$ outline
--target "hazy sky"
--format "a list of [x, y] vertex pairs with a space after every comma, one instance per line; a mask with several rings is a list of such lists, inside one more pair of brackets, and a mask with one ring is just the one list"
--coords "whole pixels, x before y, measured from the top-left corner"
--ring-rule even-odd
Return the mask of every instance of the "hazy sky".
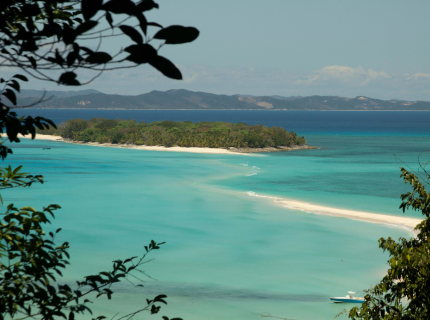
[[[155, 90], [184, 89], [226, 94], [272, 95], [338, 95], [352, 97], [360, 95], [387, 99], [430, 100], [430, 20], [428, 16], [430, 9], [430, 0], [397, 1], [393, 0], [363, 0], [359, 1], [337, 0], [220, 0], [216, 1], [200, 0], [158, 0], [161, 9], [150, 11], [148, 19], [165, 25], [176, 24], [195, 26], [201, 31], [200, 37], [192, 44], [163, 47], [160, 53], [173, 61], [183, 73], [184, 81], [167, 80], [155, 70], [145, 66], [134, 69], [107, 73], [83, 89], [96, 89], [106, 93], [129, 94], [140, 94]], [[54, 86], [47, 83], [34, 83], [30, 88], [65, 90], [70, 88]]]

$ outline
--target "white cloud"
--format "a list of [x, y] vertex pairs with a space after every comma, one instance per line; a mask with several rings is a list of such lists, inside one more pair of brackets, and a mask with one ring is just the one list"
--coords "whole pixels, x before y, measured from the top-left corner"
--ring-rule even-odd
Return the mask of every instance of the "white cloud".
[[359, 86], [363, 86], [370, 82], [379, 78], [384, 78], [386, 79], [391, 77], [385, 72], [378, 72], [371, 69], [365, 70], [363, 67], [353, 68], [346, 66], [333, 65], [335, 66], [327, 66], [320, 70], [314, 71], [312, 75], [308, 76], [303, 79], [299, 79], [295, 81], [296, 84], [303, 85], [308, 85], [313, 84], [317, 82], [332, 81], [337, 81], [346, 84]]
[[415, 74], [411, 76], [406, 78], [406, 80], [410, 80], [414, 79], [415, 80], [419, 80], [419, 78], [430, 78], [430, 74], [424, 73], [415, 73]]

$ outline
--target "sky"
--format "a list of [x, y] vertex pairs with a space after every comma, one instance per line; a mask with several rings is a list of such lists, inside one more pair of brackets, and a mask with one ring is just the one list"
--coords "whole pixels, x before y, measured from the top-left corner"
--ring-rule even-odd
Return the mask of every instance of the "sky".
[[[430, 0], [399, 1], [395, 0], [366, 0], [356, 1], [334, 0], [220, 0], [216, 1], [200, 0], [158, 0], [161, 9], [150, 11], [147, 15], [148, 20], [158, 22], [165, 26], [175, 24], [197, 27], [200, 31], [200, 36], [195, 42], [182, 45], [164, 46], [159, 52], [176, 64], [182, 72], [184, 80], [180, 81], [167, 79], [149, 66], [107, 72], [88, 85], [78, 89], [95, 89], [105, 93], [136, 95], [156, 90], [183, 89], [221, 94], [274, 95], [290, 96], [335, 95], [349, 97], [364, 96], [383, 99], [430, 100], [430, 18]], [[33, 82], [24, 88], [31, 89], [68, 90], [77, 88], [64, 87], [44, 82]], [[114, 51], [121, 43], [120, 38], [105, 44], [105, 48]]]

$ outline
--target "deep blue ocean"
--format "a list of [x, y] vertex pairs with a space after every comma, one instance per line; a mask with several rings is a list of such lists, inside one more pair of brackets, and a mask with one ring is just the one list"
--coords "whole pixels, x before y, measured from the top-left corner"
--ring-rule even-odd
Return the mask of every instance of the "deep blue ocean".
[[367, 112], [353, 111], [349, 112], [339, 111], [238, 111], [234, 110], [230, 111], [200, 110], [192, 111], [181, 110], [177, 111], [173, 110], [90, 110], [68, 109], [28, 109], [18, 111], [18, 114], [24, 114], [34, 116], [38, 115], [50, 118], [57, 124], [67, 120], [79, 117], [88, 120], [94, 117], [103, 117], [107, 119], [132, 119], [149, 122], [166, 120], [179, 121], [210, 121], [243, 122], [251, 125], [260, 124], [267, 126], [278, 126], [302, 134], [329, 134], [358, 135], [406, 135], [429, 136], [429, 128], [430, 112], [397, 112], [383, 111]]
[[110, 316], [140, 308], [147, 298], [163, 293], [168, 296], [168, 306], [163, 306], [161, 315], [192, 320], [209, 319], [259, 319], [263, 313], [290, 319], [307, 320], [332, 319], [343, 309], [352, 306], [331, 304], [330, 296], [344, 296], [349, 291], [359, 292], [378, 282], [386, 272], [388, 256], [378, 248], [378, 238], [383, 237], [412, 237], [412, 232], [402, 228], [298, 211], [276, 205], [271, 199], [250, 196], [250, 192], [265, 196], [274, 196], [333, 207], [393, 215], [419, 217], [419, 212], [400, 212], [400, 194], [409, 190], [400, 178], [399, 167], [407, 165], [416, 170], [419, 153], [430, 149], [430, 112], [331, 112], [297, 111], [136, 111], [114, 110], [60, 110], [33, 109], [21, 110], [20, 114], [45, 116], [58, 123], [73, 118], [89, 119], [95, 117], [132, 119], [149, 122], [162, 120], [223, 121], [278, 126], [305, 136], [310, 144], [320, 149], [255, 155], [220, 155], [149, 151], [88, 146], [40, 140], [21, 139], [3, 165], [24, 165], [25, 171], [45, 175], [46, 183], [26, 189], [7, 190], [2, 195], [6, 204], [12, 202], [19, 206], [30, 205], [37, 208], [56, 202], [62, 206], [50, 228], [63, 228], [57, 241], [70, 241], [71, 263], [62, 280], [70, 284], [88, 274], [109, 269], [113, 260], [139, 254], [150, 240], [167, 241], [162, 249], [150, 255], [154, 259], [143, 268], [153, 279], [145, 278], [144, 288], [136, 288], [127, 282], [118, 285], [112, 301], [96, 299], [91, 306], [95, 313]]

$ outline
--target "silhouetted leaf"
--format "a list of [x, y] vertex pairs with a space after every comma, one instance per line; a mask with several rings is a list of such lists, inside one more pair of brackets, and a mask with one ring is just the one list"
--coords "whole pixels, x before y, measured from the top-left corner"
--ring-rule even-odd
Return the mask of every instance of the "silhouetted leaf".
[[161, 302], [167, 305], [167, 302], [163, 299], [168, 297], [165, 295], [159, 295], [154, 298], [154, 302]]
[[[167, 59], [161, 56], [157, 56], [150, 59], [149, 64], [155, 68], [159, 71], [164, 75], [170, 78], [178, 80], [182, 80], [182, 75], [178, 68], [170, 61]], [[157, 249], [160, 247], [155, 246], [152, 248]]]
[[153, 38], [165, 40], [165, 44], [180, 44], [194, 41], [198, 36], [199, 32], [196, 28], [192, 27], [185, 27], [177, 25], [173, 25], [158, 31]]
[[24, 55], [30, 62], [33, 68], [35, 69], [37, 68], [37, 64], [35, 59], [34, 58], [34, 57], [26, 55]]
[[152, 0], [143, 0], [136, 6], [138, 11], [141, 12], [148, 11], [154, 8], [159, 8], [159, 5]]
[[68, 67], [72, 66], [76, 59], [77, 59], [78, 55], [79, 54], [75, 51], [73, 51], [69, 53], [66, 60], [67, 60], [67, 65]]
[[60, 54], [57, 48], [55, 51], [55, 59], [56, 63], [60, 65], [61, 67], [65, 62], [65, 61], [61, 55]]
[[104, 52], [95, 52], [91, 54], [84, 60], [90, 63], [97, 64], [103, 64], [108, 62], [113, 59], [112, 58], [110, 55]]
[[90, 20], [98, 11], [101, 7], [103, 3], [103, 0], [82, 0], [81, 5], [82, 14], [83, 14], [85, 20]]
[[88, 54], [93, 54], [94, 52], [94, 51], [86, 47], [82, 47], [84, 46], [80, 47], [80, 49], [81, 49], [87, 53]]
[[147, 25], [150, 26], [157, 26], [155, 27], [163, 28], [162, 25], [159, 24], [154, 22], [148, 22]]
[[125, 59], [134, 62], [137, 64], [141, 64], [148, 63], [150, 59], [152, 59], [157, 56], [157, 52], [151, 45], [145, 44], [140, 44], [136, 45], [131, 45], [123, 50], [131, 54]]
[[143, 14], [142, 13], [138, 13], [137, 12], [136, 17], [139, 21], [139, 22], [140, 27], [142, 31], [146, 36], [147, 30], [148, 23], [147, 20]]
[[111, 12], [106, 11], [106, 19], [109, 24], [112, 29], [113, 27], [113, 19], [111, 14], [109, 13]]
[[16, 96], [15, 91], [14, 93], [11, 89], [7, 89], [1, 94], [3, 95], [9, 99], [15, 106], [16, 104]]
[[76, 86], [80, 85], [79, 81], [77, 80], [76, 79], [77, 75], [73, 72], [64, 72], [60, 77], [58, 81], [61, 84], [68, 85], [72, 85]]
[[65, 60], [59, 59], [56, 57], [48, 57], [45, 59], [55, 64], [57, 64], [61, 66], [64, 61]]
[[76, 37], [77, 34], [76, 34], [74, 29], [67, 26], [63, 28], [63, 40], [65, 44], [71, 44], [75, 41]]
[[34, 39], [31, 39], [25, 42], [21, 45], [21, 50], [24, 51], [28, 51], [32, 52], [33, 51], [37, 51], [39, 47], [36, 44]]
[[22, 81], [23, 81], [27, 82], [28, 80], [28, 78], [23, 75], [17, 74], [16, 74], [11, 78], [16, 78]]
[[35, 16], [41, 13], [39, 6], [36, 4], [25, 4], [22, 8], [22, 13], [26, 16]]
[[159, 312], [160, 308], [159, 306], [152, 305], [151, 308], [151, 314], [155, 314]]
[[140, 33], [132, 27], [125, 25], [124, 25], [119, 26], [119, 27], [123, 33], [130, 37], [133, 41], [139, 44], [141, 44], [143, 43], [143, 39]]
[[14, 89], [18, 92], [20, 92], [20, 86], [18, 82], [18, 81], [12, 79], [12, 80], [9, 81], [8, 86], [12, 87]]
[[111, 12], [117, 14], [126, 13], [124, 14], [134, 15], [136, 8], [135, 4], [132, 1], [128, 0], [112, 0], [103, 5], [103, 9]]
[[97, 26], [98, 22], [96, 21], [89, 20], [81, 24], [77, 27], [75, 31], [76, 35], [80, 35], [90, 30], [96, 26]]

